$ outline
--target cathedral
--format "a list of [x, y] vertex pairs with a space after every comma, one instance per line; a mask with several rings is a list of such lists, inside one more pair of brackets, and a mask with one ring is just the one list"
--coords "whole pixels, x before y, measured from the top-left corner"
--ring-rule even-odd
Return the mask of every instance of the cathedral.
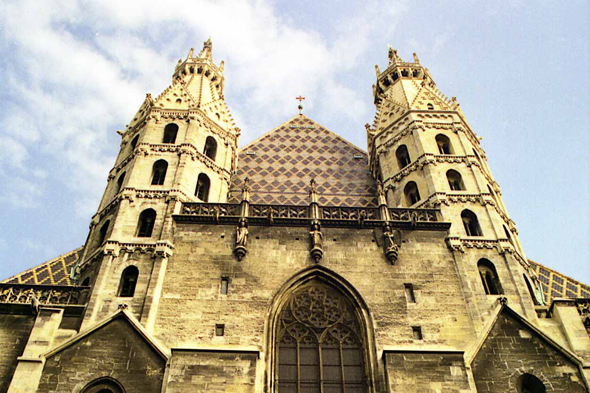
[[590, 288], [526, 258], [515, 223], [510, 219], [480, 143], [455, 98], [446, 98], [416, 55], [409, 63], [390, 48], [387, 69], [377, 69], [373, 93], [376, 115], [372, 124], [366, 124], [367, 152], [301, 113], [249, 144], [239, 147], [240, 129], [235, 125], [224, 97], [224, 63], [214, 63], [210, 39], [199, 53], [192, 50], [174, 68], [171, 85], [155, 98], [148, 94], [121, 136], [121, 146], [84, 246], [0, 282], [0, 392], [137, 393], [232, 392], [297, 393], [501, 393], [590, 392]]

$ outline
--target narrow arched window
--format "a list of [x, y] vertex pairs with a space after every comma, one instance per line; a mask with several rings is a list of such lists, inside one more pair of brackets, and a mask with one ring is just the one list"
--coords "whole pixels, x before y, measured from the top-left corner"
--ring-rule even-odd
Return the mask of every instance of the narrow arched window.
[[133, 266], [128, 266], [122, 273], [119, 287], [118, 296], [121, 297], [133, 297], [134, 295], [136, 285], [138, 276], [138, 271], [137, 267]]
[[163, 185], [165, 180], [168, 165], [167, 161], [163, 160], [158, 160], [153, 164], [152, 179], [151, 184], [154, 185]]
[[195, 196], [200, 200], [204, 202], [208, 202], [209, 191], [210, 187], [210, 180], [208, 176], [202, 173], [201, 173], [198, 178], [197, 184], [195, 192]]
[[294, 292], [281, 311], [277, 327], [276, 357], [278, 365], [276, 378], [279, 392], [367, 392], [366, 373], [366, 350], [359, 315], [351, 303], [340, 291], [317, 280], [313, 280]]
[[495, 267], [493, 263], [486, 259], [480, 259], [477, 264], [481, 279], [484, 290], [487, 295], [498, 295], [503, 293], [503, 292]]
[[461, 216], [466, 234], [469, 236], [483, 236], [477, 217], [472, 211], [466, 209], [462, 211]]
[[131, 145], [131, 147], [132, 152], [136, 147], [139, 139], [139, 135], [138, 135], [134, 137], [131, 142], [130, 147]]
[[404, 189], [404, 194], [405, 194], [408, 206], [411, 206], [421, 200], [417, 184], [415, 182], [411, 181], [406, 184], [406, 185]]
[[217, 147], [217, 143], [215, 139], [213, 137], [209, 136], [210, 137], [207, 137], [203, 153], [212, 160], [214, 161], [216, 156]]
[[107, 220], [101, 227], [99, 233], [99, 245], [101, 245], [104, 241], [106, 237], [109, 228], [110, 222], [110, 220]]
[[122, 385], [116, 380], [112, 378], [108, 377], [103, 377], [91, 382], [82, 389], [80, 393], [124, 393], [125, 391]]
[[438, 134], [435, 138], [438, 148], [440, 154], [453, 154], [452, 151], [450, 140], [447, 136], [442, 134]]
[[169, 144], [174, 144], [176, 141], [177, 133], [179, 128], [177, 124], [172, 123], [165, 126], [164, 130], [164, 134], [162, 143]]
[[428, 103], [427, 105], [427, 109], [430, 110], [434, 110], [434, 105], [432, 103]]
[[400, 169], [410, 164], [411, 160], [410, 161], [410, 156], [407, 148], [406, 145], [401, 145], [396, 151], [396, 155]]
[[541, 305], [541, 303], [537, 297], [536, 294], [535, 289], [534, 291], [533, 286], [530, 281], [528, 277], [524, 274], [523, 273], [523, 277], [530, 295], [535, 305]]
[[461, 174], [457, 171], [451, 169], [446, 173], [450, 189], [454, 191], [458, 191], [465, 190], [465, 187], [462, 178]]
[[118, 194], [122, 188], [125, 177], [126, 172], [123, 172], [119, 177], [117, 181], [116, 190], [115, 194]]
[[527, 373], [520, 375], [517, 381], [517, 393], [546, 393], [546, 388], [542, 381], [534, 375]]
[[503, 228], [506, 236], [509, 241], [512, 242], [512, 237], [510, 233], [510, 232], [504, 224]]
[[145, 209], [140, 215], [138, 223], [137, 234], [138, 237], [151, 237], [152, 235], [154, 225], [156, 217], [156, 212], [152, 209]]

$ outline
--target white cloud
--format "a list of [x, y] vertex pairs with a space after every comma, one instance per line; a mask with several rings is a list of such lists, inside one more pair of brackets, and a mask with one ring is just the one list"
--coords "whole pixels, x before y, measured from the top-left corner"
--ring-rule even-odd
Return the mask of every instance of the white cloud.
[[[300, 94], [311, 96], [306, 104], [334, 116], [357, 120], [367, 115], [368, 107], [359, 100], [357, 94], [341, 82], [340, 74], [354, 68], [370, 45], [373, 36], [393, 30], [399, 7], [364, 7], [359, 12], [338, 24], [332, 42], [317, 32], [300, 29], [289, 19], [277, 14], [272, 3], [264, 1], [193, 1], [154, 2], [148, 5], [143, 1], [74, 2], [54, 0], [40, 3], [32, 1], [0, 3], [0, 32], [5, 38], [0, 43], [0, 48], [9, 59], [9, 65], [0, 69], [6, 94], [3, 98], [6, 109], [1, 119], [0, 142], [0, 161], [18, 169], [14, 176], [16, 187], [0, 199], [21, 206], [32, 206], [39, 193], [32, 189], [45, 187], [47, 171], [41, 159], [55, 162], [59, 169], [51, 172], [53, 186], [66, 186], [77, 194], [77, 214], [91, 215], [106, 183], [106, 174], [112, 165], [117, 146], [114, 142], [114, 131], [130, 120], [148, 91], [157, 96], [169, 83], [176, 59], [186, 56], [190, 44], [198, 51], [200, 43], [208, 36], [213, 36], [215, 61], [226, 60], [227, 91], [230, 107], [245, 134], [268, 130], [296, 113], [294, 97]], [[35, 183], [25, 180], [31, 176], [37, 179]]]

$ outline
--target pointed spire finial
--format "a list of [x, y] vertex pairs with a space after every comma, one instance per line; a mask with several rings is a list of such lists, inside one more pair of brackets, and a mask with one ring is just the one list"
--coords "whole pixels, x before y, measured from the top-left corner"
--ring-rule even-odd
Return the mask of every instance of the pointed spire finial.
[[189, 59], [193, 58], [194, 48], [191, 48], [187, 56], [187, 59]]
[[198, 57], [202, 59], [205, 58], [211, 59], [212, 57], [212, 44], [211, 37], [209, 37], [204, 43], [203, 48]]
[[419, 64], [419, 60], [416, 54], [417, 53], [413, 53], [414, 63]]
[[393, 49], [390, 44], [389, 46], [388, 44], [389, 49], [388, 51], [389, 65], [396, 64], [401, 62], [401, 60], [397, 53], [397, 50]]
[[296, 96], [296, 100], [299, 100], [299, 106], [298, 104], [299, 114], [302, 115], [303, 106], [302, 105], [302, 101], [306, 98], [299, 95], [297, 98]]

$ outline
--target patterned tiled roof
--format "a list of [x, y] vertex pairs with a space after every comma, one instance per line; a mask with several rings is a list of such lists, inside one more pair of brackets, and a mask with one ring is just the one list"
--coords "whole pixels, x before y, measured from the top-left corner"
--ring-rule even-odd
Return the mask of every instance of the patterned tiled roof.
[[309, 181], [313, 178], [316, 182], [320, 205], [356, 206], [376, 206], [376, 186], [369, 170], [367, 153], [303, 115], [299, 115], [241, 149], [239, 153], [238, 170], [232, 181], [232, 188], [229, 201], [233, 203], [240, 201], [241, 187], [246, 176], [250, 179], [251, 193], [250, 203], [304, 205], [309, 203], [308, 194]]
[[532, 268], [537, 272], [540, 283], [541, 282], [546, 299], [548, 303], [555, 298], [590, 298], [590, 287], [571, 278], [535, 262], [531, 260], [528, 260]]
[[3, 283], [35, 284], [54, 285], [73, 285], [70, 279], [70, 270], [81, 255], [83, 247], [78, 248], [25, 271], [3, 281]]

